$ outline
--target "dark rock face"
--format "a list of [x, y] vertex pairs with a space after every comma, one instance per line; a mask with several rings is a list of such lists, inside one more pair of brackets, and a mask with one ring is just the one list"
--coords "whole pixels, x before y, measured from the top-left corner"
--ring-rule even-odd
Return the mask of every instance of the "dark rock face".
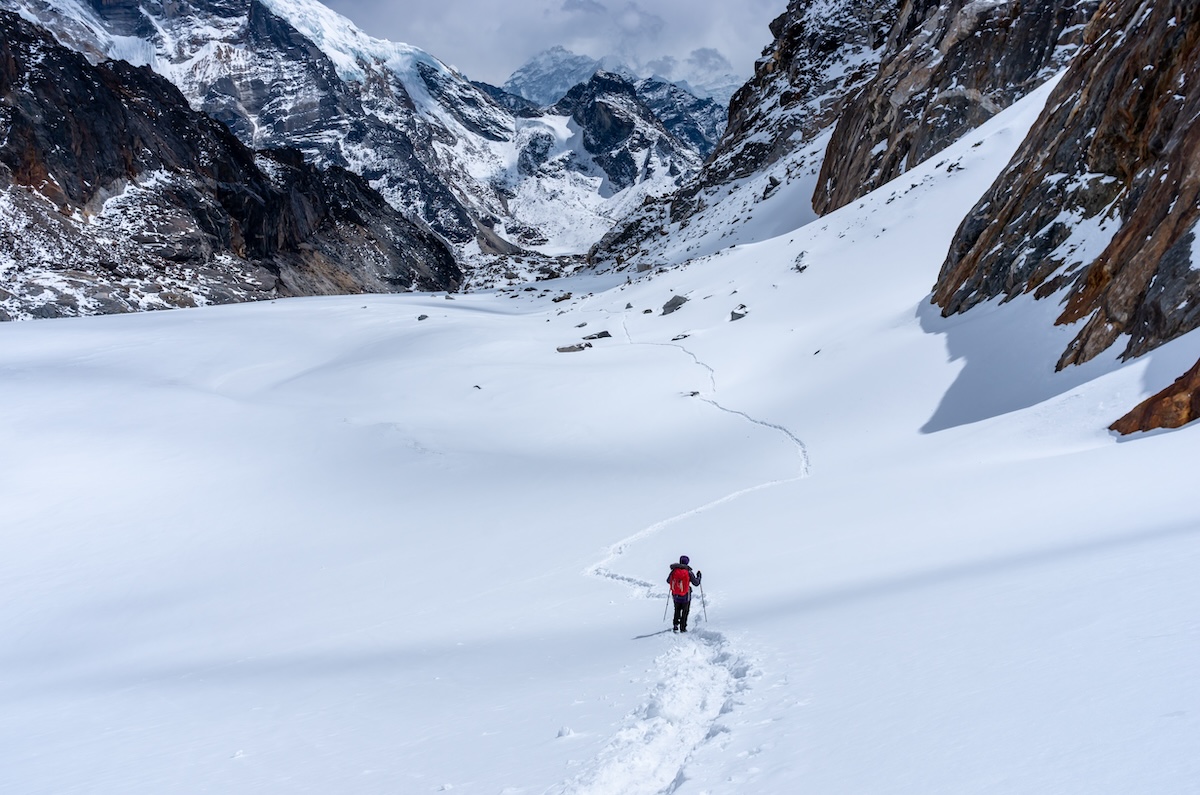
[[812, 140], [838, 120], [848, 96], [875, 73], [879, 50], [896, 14], [897, 0], [875, 0], [822, 3], [811, 0], [791, 0], [787, 10], [769, 26], [774, 39], [757, 61], [754, 77], [733, 96], [730, 104], [728, 128], [702, 179], [711, 184], [724, 183], [755, 173], [793, 151], [801, 141]]
[[[399, 208], [424, 218], [434, 230], [452, 242], [462, 243], [474, 239], [477, 231], [472, 215], [441, 178], [433, 149], [432, 131], [414, 123], [413, 102], [403, 84], [395, 80], [378, 80], [363, 90], [340, 79], [331, 60], [307, 38], [255, 0], [227, 0], [223, 2], [192, 2], [197, 11], [224, 20], [246, 19], [240, 39], [229, 42], [252, 53], [250, 64], [224, 72], [200, 70], [186, 92], [201, 98], [200, 108], [229, 126], [243, 142], [255, 148], [295, 146], [303, 151], [312, 163], [350, 167], [373, 184]], [[498, 123], [463, 113], [469, 124], [496, 137]], [[437, 90], [436, 78], [422, 73], [423, 82]], [[387, 123], [398, 114], [404, 123]]]
[[1038, 298], [1055, 295], [1065, 306], [1058, 323], [1085, 322], [1058, 365], [1086, 362], [1127, 335], [1123, 357], [1134, 357], [1200, 326], [1200, 264], [1195, 246], [1200, 207], [1200, 101], [1200, 7], [1185, 0], [1107, 0], [1086, 32], [1085, 46], [1051, 96], [1047, 108], [1008, 167], [959, 228], [935, 288], [934, 299], [948, 315], [999, 295], [1008, 298], [1033, 290]]
[[689, 145], [704, 159], [713, 151], [725, 127], [727, 115], [727, 110], [711, 99], [697, 97], [675, 84], [655, 78], [646, 78], [635, 83], [635, 93], [662, 123], [665, 129], [678, 139]]
[[[588, 253], [593, 262], [627, 261], [645, 253], [661, 237], [703, 236], [702, 223], [688, 229], [693, 219], [724, 198], [728, 185], [769, 173], [777, 186], [784, 181], [813, 181], [825, 150], [815, 144], [836, 122], [848, 97], [874, 75], [883, 43], [895, 17], [898, 0], [833, 0], [826, 2], [791, 0], [785, 13], [771, 23], [772, 42], [756, 63], [754, 76], [731, 99], [725, 131], [697, 177], [663, 200], [644, 206], [617, 225]], [[737, 197], [748, 213], [753, 205], [764, 198], [763, 187], [755, 185], [755, 194]], [[798, 216], [808, 211], [798, 208]]]
[[905, 172], [1007, 107], [1065, 66], [1080, 47], [1082, 29], [1094, 13], [1100, 0], [1050, 0], [983, 2], [976, 0], [904, 0], [899, 5], [897, 19], [889, 34], [878, 73], [848, 105], [835, 127], [812, 204], [821, 215], [845, 205]]
[[338, 167], [323, 172], [305, 163], [297, 151], [251, 152], [223, 125], [192, 109], [174, 86], [149, 70], [114, 60], [93, 66], [81, 55], [59, 45], [44, 31], [7, 12], [0, 12], [0, 235], [5, 297], [0, 303], [8, 317], [49, 316], [196, 304], [276, 296], [395, 290], [420, 285], [433, 289], [453, 288], [461, 277], [451, 253], [434, 235], [406, 220], [358, 177]]
[[[170, 78], [196, 107], [224, 123], [251, 149], [296, 147], [316, 166], [340, 165], [362, 175], [400, 211], [423, 220], [450, 242], [465, 244], [481, 236], [475, 218], [495, 209], [473, 207], [447, 170], [434, 144], [447, 142], [454, 133], [423, 120], [405, 84], [380, 63], [363, 64], [362, 82], [345, 81], [328, 55], [290, 23], [257, 0], [89, 0], [104, 34], [133, 37], [145, 41], [150, 64]], [[507, 136], [512, 116], [464, 80], [451, 80], [416, 65], [419, 90], [426, 91], [466, 130], [493, 141]], [[35, 14], [64, 44], [88, 54], [93, 61], [110, 57], [107, 40], [42, 0], [0, 0], [0, 7], [22, 7]]]
[[543, 115], [541, 108], [537, 103], [522, 96], [510, 93], [502, 88], [480, 81], [471, 81], [475, 87], [489, 96], [500, 105], [506, 108], [515, 115], [522, 118], [535, 118]]
[[586, 83], [575, 86], [551, 109], [551, 113], [570, 116], [581, 128], [583, 135], [583, 146], [606, 175], [614, 191], [622, 190], [654, 176], [654, 168], [664, 169], [672, 176], [697, 169], [700, 161], [690, 148], [667, 131], [649, 107], [639, 98], [633, 84], [618, 74], [600, 71]]

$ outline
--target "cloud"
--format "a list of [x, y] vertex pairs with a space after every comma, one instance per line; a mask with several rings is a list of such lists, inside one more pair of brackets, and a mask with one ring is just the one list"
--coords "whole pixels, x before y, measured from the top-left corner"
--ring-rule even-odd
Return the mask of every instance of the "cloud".
[[698, 64], [716, 64], [721, 57], [734, 65], [728, 71], [748, 77], [761, 50], [772, 40], [767, 24], [787, 7], [787, 0], [528, 0], [500, 5], [493, 0], [439, 0], [435, 3], [396, 3], [392, 0], [321, 0], [335, 10], [347, 15], [370, 35], [419, 46], [473, 78], [501, 85], [510, 73], [535, 54], [556, 45], [596, 58], [612, 54], [632, 63], [645, 63], [673, 57], [676, 70], [699, 71]]
[[716, 49], [709, 47], [694, 49], [686, 59], [689, 66], [693, 71], [715, 74], [729, 73], [733, 71], [733, 67], [729, 60]]
[[564, 0], [561, 8], [565, 11], [577, 11], [585, 13], [598, 14], [606, 14], [608, 10], [604, 5], [594, 0]]

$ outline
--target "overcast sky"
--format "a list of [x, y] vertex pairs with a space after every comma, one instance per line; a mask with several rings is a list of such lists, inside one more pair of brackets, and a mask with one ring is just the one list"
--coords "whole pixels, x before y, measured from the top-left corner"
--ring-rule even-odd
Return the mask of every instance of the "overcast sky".
[[683, 61], [696, 49], [715, 48], [731, 62], [734, 73], [749, 78], [756, 58], [772, 38], [767, 24], [787, 7], [787, 0], [510, 0], [428, 0], [421, 2], [386, 0], [321, 0], [371, 35], [420, 47], [474, 79], [500, 84], [533, 54], [557, 44], [578, 53], [597, 57], [612, 54], [643, 63], [666, 55]]

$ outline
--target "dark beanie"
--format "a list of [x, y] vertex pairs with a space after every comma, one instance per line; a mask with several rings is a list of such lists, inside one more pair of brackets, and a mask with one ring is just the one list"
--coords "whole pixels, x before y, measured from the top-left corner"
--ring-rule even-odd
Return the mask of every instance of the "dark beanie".
[[682, 555], [679, 560], [680, 565], [681, 564], [686, 565], [689, 563], [689, 557], [685, 555]]

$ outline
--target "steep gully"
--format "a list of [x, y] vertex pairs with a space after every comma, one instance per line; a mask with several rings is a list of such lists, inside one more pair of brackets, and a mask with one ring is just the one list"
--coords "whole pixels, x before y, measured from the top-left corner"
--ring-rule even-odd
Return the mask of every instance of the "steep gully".
[[[687, 765], [701, 748], [721, 740], [730, 732], [721, 719], [732, 712], [759, 673], [746, 653], [738, 649], [724, 633], [710, 628], [703, 612], [693, 610], [692, 625], [704, 624], [655, 660], [652, 677], [655, 683], [640, 705], [625, 717], [621, 727], [595, 758], [586, 763], [583, 771], [546, 792], [558, 795], [602, 795], [619, 792], [629, 795], [670, 795], [687, 780]], [[614, 571], [610, 566], [636, 542], [752, 493], [808, 478], [811, 468], [807, 446], [787, 428], [722, 405], [715, 398], [717, 386], [716, 370], [684, 346], [676, 343], [637, 342], [631, 337], [624, 314], [619, 316], [626, 344], [675, 348], [707, 372], [709, 391], [696, 397], [716, 409], [784, 435], [796, 450], [799, 462], [793, 475], [747, 487], [653, 524], [614, 544], [604, 559], [586, 570], [587, 574], [621, 583], [646, 600], [661, 604], [669, 597], [665, 587]]]

